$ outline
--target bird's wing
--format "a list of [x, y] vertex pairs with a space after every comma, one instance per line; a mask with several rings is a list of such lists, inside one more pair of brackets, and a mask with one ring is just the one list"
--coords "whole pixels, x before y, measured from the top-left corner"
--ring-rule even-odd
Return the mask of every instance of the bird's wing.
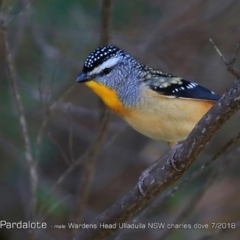
[[161, 72], [154, 71], [154, 74], [149, 75], [149, 78], [145, 78], [146, 80], [144, 81], [149, 88], [158, 93], [164, 96], [171, 98], [183, 98], [196, 100], [217, 101], [220, 97], [220, 96], [212, 91], [211, 91], [206, 88], [201, 86], [196, 83], [185, 80], [179, 77], [174, 76], [170, 74], [166, 74]]

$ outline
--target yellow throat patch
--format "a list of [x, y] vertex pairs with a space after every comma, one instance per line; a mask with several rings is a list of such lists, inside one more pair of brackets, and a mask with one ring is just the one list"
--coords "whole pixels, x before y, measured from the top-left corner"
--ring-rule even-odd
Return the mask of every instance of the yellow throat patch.
[[85, 84], [95, 92], [104, 102], [107, 106], [115, 112], [121, 115], [124, 114], [126, 114], [127, 110], [122, 104], [119, 99], [115, 90], [109, 88], [103, 84], [95, 82], [94, 80], [90, 80], [92, 81], [87, 81]]

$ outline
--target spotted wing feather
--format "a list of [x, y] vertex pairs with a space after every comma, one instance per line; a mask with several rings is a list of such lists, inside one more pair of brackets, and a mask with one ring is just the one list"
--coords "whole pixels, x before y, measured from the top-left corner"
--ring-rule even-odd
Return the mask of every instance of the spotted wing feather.
[[169, 74], [166, 78], [166, 74], [162, 75], [159, 75], [150, 80], [148, 80], [148, 86], [153, 90], [159, 93], [160, 94], [170, 97], [174, 97], [192, 99], [199, 99], [211, 101], [217, 101], [220, 97], [220, 96], [211, 91], [206, 88], [201, 86], [196, 83], [190, 82], [181, 78], [170, 75]]

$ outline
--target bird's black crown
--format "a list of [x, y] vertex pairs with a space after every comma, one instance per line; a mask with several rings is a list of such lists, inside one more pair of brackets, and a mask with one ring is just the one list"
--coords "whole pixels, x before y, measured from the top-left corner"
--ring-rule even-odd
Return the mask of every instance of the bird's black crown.
[[86, 72], [91, 72], [92, 70], [100, 65], [105, 61], [114, 56], [118, 54], [119, 55], [123, 55], [124, 53], [124, 51], [113, 45], [109, 45], [107, 46], [101, 46], [96, 49], [92, 52], [91, 52], [85, 61], [83, 68], [83, 72], [88, 73]]

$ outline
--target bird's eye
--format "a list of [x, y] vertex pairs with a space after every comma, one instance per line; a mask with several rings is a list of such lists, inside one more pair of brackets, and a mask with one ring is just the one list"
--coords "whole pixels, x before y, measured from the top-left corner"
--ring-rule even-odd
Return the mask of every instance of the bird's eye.
[[104, 69], [103, 69], [102, 73], [106, 75], [110, 73], [112, 69], [110, 68], [106, 68]]

